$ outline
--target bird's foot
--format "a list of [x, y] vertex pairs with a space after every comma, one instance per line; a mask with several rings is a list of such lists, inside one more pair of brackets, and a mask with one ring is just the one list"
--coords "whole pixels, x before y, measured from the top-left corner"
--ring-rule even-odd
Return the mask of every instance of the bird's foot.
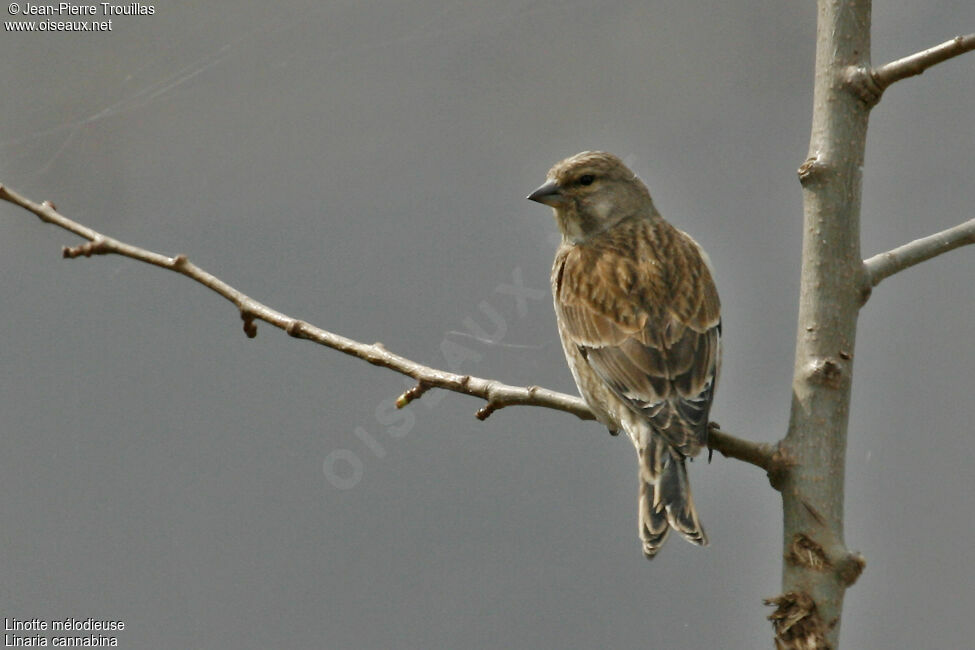
[[716, 430], [720, 430], [720, 426], [717, 422], [711, 421], [708, 424], [708, 441], [707, 445], [708, 453], [708, 463], [710, 464], [712, 460], [714, 451], [710, 444], [710, 435], [711, 431]]

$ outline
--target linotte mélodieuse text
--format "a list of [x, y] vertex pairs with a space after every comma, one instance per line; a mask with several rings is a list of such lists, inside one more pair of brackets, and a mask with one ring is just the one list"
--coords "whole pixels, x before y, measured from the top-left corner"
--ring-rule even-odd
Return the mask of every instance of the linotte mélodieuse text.
[[[48, 646], [59, 647], [118, 647], [118, 639], [115, 635], [95, 634], [101, 632], [114, 632], [125, 631], [125, 621], [96, 619], [92, 617], [84, 619], [70, 617], [63, 619], [29, 619], [5, 618], [4, 647], [44, 647]], [[55, 634], [65, 632], [80, 632], [89, 634], [67, 636]], [[25, 634], [14, 634], [14, 632], [28, 633], [45, 632], [53, 632], [55, 635]]]
[[154, 15], [155, 11], [154, 5], [147, 5], [136, 2], [124, 4], [115, 4], [103, 2], [95, 4], [76, 4], [68, 2], [61, 2], [55, 5], [46, 5], [25, 3], [20, 11], [21, 15], [94, 16], [121, 16]]

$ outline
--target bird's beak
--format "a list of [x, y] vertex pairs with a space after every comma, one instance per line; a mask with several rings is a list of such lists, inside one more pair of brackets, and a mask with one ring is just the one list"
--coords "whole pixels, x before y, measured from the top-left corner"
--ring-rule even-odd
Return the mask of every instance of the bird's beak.
[[550, 180], [539, 187], [526, 197], [527, 199], [551, 206], [556, 207], [560, 205], [564, 198], [561, 188], [556, 180]]

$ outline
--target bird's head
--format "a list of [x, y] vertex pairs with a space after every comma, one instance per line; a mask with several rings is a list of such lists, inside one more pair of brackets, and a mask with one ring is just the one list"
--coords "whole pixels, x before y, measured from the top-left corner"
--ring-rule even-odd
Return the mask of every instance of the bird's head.
[[564, 239], [575, 242], [581, 241], [608, 228], [626, 218], [643, 213], [649, 218], [656, 214], [647, 188], [619, 158], [609, 153], [587, 151], [575, 155], [556, 164], [548, 173], [546, 182], [526, 198], [552, 207]]

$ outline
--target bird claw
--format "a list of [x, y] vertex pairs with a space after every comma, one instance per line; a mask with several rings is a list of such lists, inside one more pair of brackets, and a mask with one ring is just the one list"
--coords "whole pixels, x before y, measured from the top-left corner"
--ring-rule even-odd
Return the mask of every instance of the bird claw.
[[[707, 450], [708, 448], [708, 463], [710, 464], [712, 461], [714, 450], [710, 443], [710, 434], [708, 437]], [[720, 425], [716, 422], [710, 421], [707, 428], [709, 433], [715, 430], [720, 430]]]

